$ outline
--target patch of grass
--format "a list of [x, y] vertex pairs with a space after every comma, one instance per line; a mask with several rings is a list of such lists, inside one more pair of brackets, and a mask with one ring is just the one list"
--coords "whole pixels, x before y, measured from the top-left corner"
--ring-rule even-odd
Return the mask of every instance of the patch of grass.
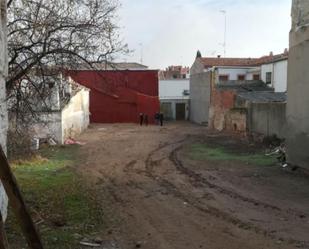
[[[66, 147], [59, 147], [47, 148], [41, 151], [39, 156], [27, 161], [23, 161], [13, 162], [12, 167], [25, 199], [35, 221], [40, 222], [39, 229], [45, 248], [56, 249], [78, 248], [79, 241], [83, 238], [94, 234], [103, 227], [104, 215], [99, 202], [93, 194], [85, 187], [80, 178], [73, 170], [78, 151], [78, 146], [70, 146]], [[22, 237], [17, 222], [10, 210], [7, 224], [7, 228], [9, 240], [11, 244], [11, 248], [22, 248], [17, 243], [23, 244]]]
[[276, 164], [276, 158], [273, 156], [266, 156], [262, 153], [241, 153], [231, 152], [226, 149], [222, 147], [212, 147], [206, 144], [192, 144], [189, 149], [189, 155], [191, 159], [196, 160], [201, 160], [224, 161], [238, 161], [247, 163], [260, 166], [268, 166]]

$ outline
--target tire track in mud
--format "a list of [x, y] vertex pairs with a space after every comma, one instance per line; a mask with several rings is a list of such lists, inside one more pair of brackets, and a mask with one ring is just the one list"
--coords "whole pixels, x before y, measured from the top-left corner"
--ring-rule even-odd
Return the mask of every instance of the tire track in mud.
[[145, 161], [145, 163], [146, 175], [152, 178], [153, 174], [152, 175], [153, 168], [156, 164], [157, 161], [161, 161], [159, 160], [156, 161], [152, 160], [152, 158], [154, 155], [154, 154], [170, 146], [175, 145], [181, 143], [182, 143], [187, 140], [188, 135], [187, 137], [178, 141], [170, 143], [167, 142], [158, 146], [157, 148], [149, 153]]
[[206, 204], [191, 195], [187, 195], [177, 188], [174, 184], [167, 180], [155, 175], [153, 172], [153, 167], [157, 165], [156, 161], [151, 158], [158, 152], [174, 145], [182, 144], [170, 152], [168, 158], [175, 166], [179, 172], [208, 187], [208, 188], [217, 190], [219, 193], [227, 195], [232, 198], [261, 207], [275, 211], [282, 212], [280, 208], [254, 199], [246, 197], [235, 192], [210, 182], [199, 174], [185, 167], [177, 157], [177, 153], [184, 147], [184, 142], [187, 139], [183, 139], [172, 143], [165, 143], [149, 153], [145, 161], [146, 175], [151, 178], [175, 197], [182, 200], [201, 212], [210, 215], [235, 226], [241, 229], [255, 232], [257, 234], [262, 235], [272, 240], [284, 242], [290, 245], [293, 245], [299, 248], [308, 248], [309, 244], [307, 241], [301, 241], [289, 238], [283, 238], [276, 235], [265, 229], [259, 227], [249, 222], [243, 221], [233, 216], [228, 213]]
[[270, 209], [274, 211], [283, 213], [283, 212], [294, 215], [295, 217], [299, 218], [304, 216], [304, 214], [303, 214], [291, 209], [287, 210], [283, 210], [280, 208], [276, 206], [257, 200], [256, 199], [244, 196], [236, 192], [218, 185], [213, 183], [212, 183], [200, 174], [184, 166], [177, 156], [177, 154], [182, 148], [183, 150], [184, 145], [181, 145], [172, 151], [169, 156], [170, 161], [172, 161], [176, 168], [179, 172], [188, 176], [193, 179], [193, 180], [203, 184], [211, 189], [217, 190], [220, 194], [223, 194], [228, 196], [234, 199], [240, 200], [247, 203], [251, 204], [256, 207], [261, 207], [266, 209]]
[[169, 156], [170, 161], [172, 161], [178, 171], [188, 176], [198, 182], [203, 184], [211, 189], [217, 190], [220, 194], [223, 194], [228, 196], [234, 199], [237, 199], [247, 203], [253, 204], [254, 206], [258, 206], [262, 207], [266, 209], [271, 209], [277, 211], [282, 211], [282, 209], [276, 206], [251, 198], [244, 196], [229, 189], [223, 187], [216, 184], [212, 183], [200, 174], [194, 171], [187, 168], [182, 164], [181, 160], [178, 159], [177, 154], [182, 148], [183, 150], [183, 145], [182, 145], [172, 151]]
[[187, 203], [191, 206], [203, 213], [210, 215], [226, 222], [235, 226], [240, 229], [250, 231], [263, 236], [272, 240], [277, 241], [284, 242], [290, 245], [296, 246], [298, 248], [308, 248], [309, 244], [307, 241], [301, 241], [290, 238], [284, 238], [276, 235], [265, 229], [259, 227], [249, 222], [245, 222], [223, 211], [209, 205], [202, 203], [197, 199], [191, 196], [187, 196], [180, 191], [178, 189], [175, 185], [168, 181], [164, 179], [160, 179], [156, 181], [162, 186], [166, 188], [173, 196]]

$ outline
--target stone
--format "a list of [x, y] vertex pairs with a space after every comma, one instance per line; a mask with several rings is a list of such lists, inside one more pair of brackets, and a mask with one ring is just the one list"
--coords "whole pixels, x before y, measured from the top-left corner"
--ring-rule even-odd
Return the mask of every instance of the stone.
[[292, 30], [294, 30], [304, 26], [308, 26], [309, 24], [309, 1], [307, 0], [293, 0], [292, 7]]

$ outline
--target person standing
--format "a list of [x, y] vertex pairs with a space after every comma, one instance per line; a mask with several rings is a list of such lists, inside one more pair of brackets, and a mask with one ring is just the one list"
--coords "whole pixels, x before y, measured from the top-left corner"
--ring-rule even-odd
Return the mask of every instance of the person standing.
[[144, 121], [144, 114], [142, 113], [139, 114], [140, 118], [140, 126], [142, 126]]
[[160, 116], [158, 112], [156, 112], [155, 115], [155, 121], [156, 125], [159, 125], [159, 116]]
[[164, 116], [163, 113], [160, 113], [159, 116], [160, 126], [164, 126], [163, 125]]
[[148, 125], [148, 115], [146, 114], [144, 114], [144, 122], [147, 127]]

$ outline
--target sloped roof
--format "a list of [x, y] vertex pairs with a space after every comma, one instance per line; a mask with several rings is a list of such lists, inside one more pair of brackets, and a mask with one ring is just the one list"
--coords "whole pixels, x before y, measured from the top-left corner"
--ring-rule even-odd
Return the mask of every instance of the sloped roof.
[[239, 92], [250, 92], [259, 91], [272, 92], [275, 90], [274, 89], [268, 86], [268, 85], [261, 81], [228, 81], [226, 82], [220, 82], [220, 83], [216, 85], [216, 87], [218, 90], [222, 90], [226, 91], [227, 90], [233, 90]]
[[234, 67], [247, 67], [259, 66], [263, 64], [273, 63], [274, 62], [287, 59], [288, 58], [288, 54], [286, 51], [285, 53], [276, 55], [263, 56], [259, 58], [232, 58], [212, 57], [206, 57], [198, 58], [204, 66], [204, 68], [217, 67], [223, 66], [223, 67], [227, 66]]
[[216, 66], [252, 66], [257, 63], [255, 61], [258, 59], [246, 58], [227, 58], [209, 57], [205, 57], [203, 58], [199, 58], [205, 68], [208, 68]]
[[238, 93], [238, 98], [239, 98], [250, 101], [250, 102], [259, 103], [278, 102], [286, 102], [287, 100], [287, 95], [286, 93], [270, 92], [263, 92], [259, 91], [261, 92], [242, 92]]
[[91, 66], [87, 64], [81, 65], [77, 68], [80, 70], [123, 70], [147, 70], [148, 68], [147, 66], [134, 62], [94, 62], [90, 64], [93, 66]]

